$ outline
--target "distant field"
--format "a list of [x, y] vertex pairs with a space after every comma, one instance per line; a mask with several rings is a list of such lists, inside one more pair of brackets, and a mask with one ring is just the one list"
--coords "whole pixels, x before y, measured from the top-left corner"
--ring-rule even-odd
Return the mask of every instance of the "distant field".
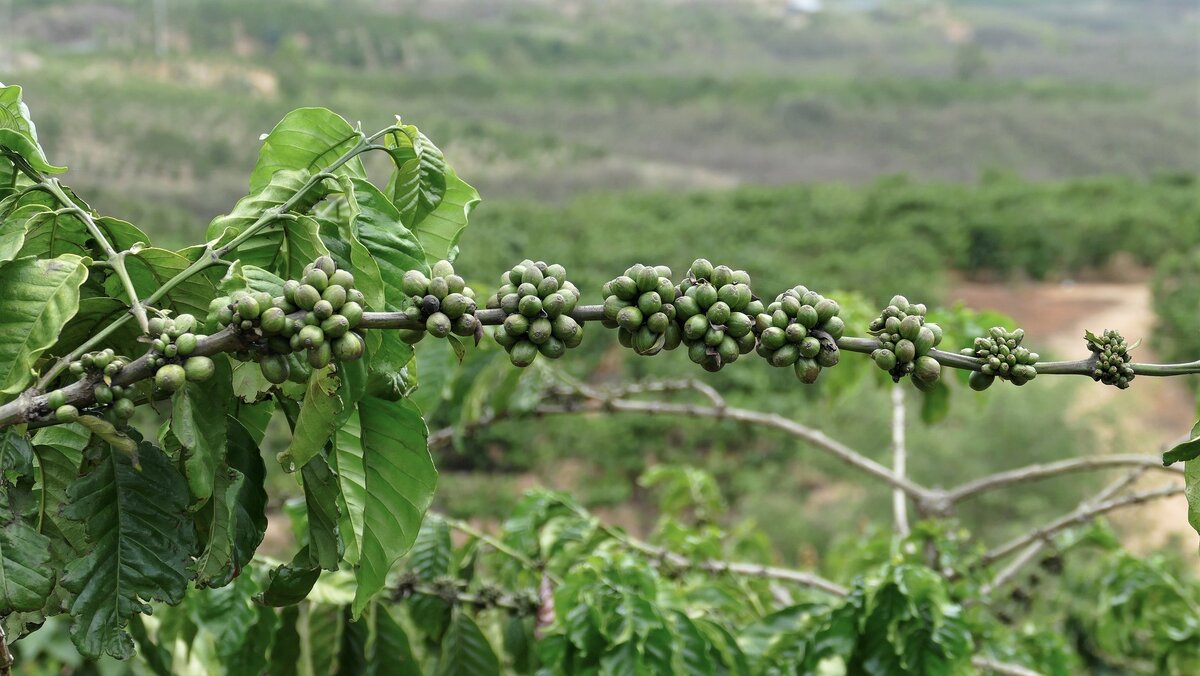
[[259, 135], [291, 107], [322, 104], [373, 127], [397, 112], [426, 129], [489, 201], [522, 198], [560, 200], [578, 193], [610, 189], [679, 187], [708, 190], [746, 184], [871, 180], [883, 174], [904, 173], [923, 179], [973, 181], [985, 170], [999, 168], [1033, 179], [1119, 173], [1144, 178], [1165, 171], [1196, 171], [1200, 155], [1196, 5], [1186, 2], [957, 3], [912, 9], [914, 3], [884, 3], [875, 12], [826, 14], [810, 18], [785, 15], [776, 3], [557, 2], [464, 0], [449, 2], [172, 2], [167, 20], [168, 57], [156, 59], [150, 2], [40, 2], [16, 1], [9, 69], [0, 79], [24, 84], [51, 156], [74, 169], [69, 179], [103, 210], [127, 216], [151, 232], [183, 245], [243, 193]]

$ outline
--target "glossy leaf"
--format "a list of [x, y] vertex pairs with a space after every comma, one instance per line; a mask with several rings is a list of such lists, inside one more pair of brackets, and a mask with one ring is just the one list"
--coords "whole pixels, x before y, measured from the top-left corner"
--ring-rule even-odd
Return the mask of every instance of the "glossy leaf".
[[351, 565], [358, 564], [360, 545], [363, 533], [366, 502], [366, 482], [360, 426], [357, 407], [334, 435], [334, 451], [331, 455], [331, 464], [336, 474], [340, 490], [338, 507], [341, 518], [339, 526], [345, 546], [344, 559]]
[[371, 599], [383, 589], [388, 574], [395, 562], [408, 551], [417, 536], [425, 512], [431, 504], [437, 481], [437, 473], [427, 445], [427, 428], [418, 409], [408, 401], [395, 402], [369, 397], [359, 403], [367, 497], [359, 564], [355, 570], [358, 586], [354, 601], [354, 612], [356, 617]]
[[[360, 142], [360, 133], [340, 116], [325, 108], [312, 107], [293, 110], [284, 117], [265, 138], [250, 179], [251, 193], [267, 186], [280, 170], [305, 170], [311, 174], [323, 170]], [[338, 174], [360, 177], [366, 176], [361, 160], [354, 158], [337, 170]]]
[[306, 546], [302, 547], [291, 563], [279, 565], [269, 572], [266, 587], [256, 598], [262, 604], [275, 607], [294, 605], [304, 599], [312, 589], [321, 573], [320, 569], [311, 564], [311, 557]]
[[342, 383], [329, 367], [313, 374], [309, 381], [304, 399], [293, 432], [292, 442], [289, 448], [293, 463], [297, 468], [302, 467], [314, 457], [323, 451], [334, 430], [334, 422], [343, 411], [344, 405], [339, 392]]
[[447, 189], [438, 206], [412, 228], [424, 249], [427, 261], [432, 262], [442, 259], [453, 260], [456, 256], [458, 242], [462, 232], [466, 228], [471, 213], [480, 201], [479, 194], [474, 188], [458, 177], [454, 171], [448, 168], [446, 172]]
[[385, 138], [385, 144], [396, 165], [387, 185], [387, 194], [402, 214], [403, 222], [411, 227], [424, 219], [441, 201], [446, 191], [446, 165], [443, 154], [425, 135], [412, 125], [400, 125], [399, 130], [389, 133]]
[[[311, 217], [297, 215], [306, 212], [329, 192], [329, 187], [323, 182], [308, 189], [295, 206], [291, 215], [267, 224], [239, 244], [231, 256], [248, 266], [252, 265], [287, 277], [298, 277], [299, 269], [294, 276], [290, 270], [298, 263], [302, 266], [314, 258], [311, 254], [328, 252], [319, 237], [319, 227]], [[229, 214], [214, 219], [208, 226], [207, 237], [220, 245], [226, 245], [258, 222], [266, 214], [281, 207], [306, 186], [311, 173], [304, 171], [282, 171], [269, 178], [269, 182], [252, 190], [250, 195], [240, 200]]]
[[224, 355], [215, 355], [213, 359], [215, 367], [214, 375], [203, 383], [187, 382], [172, 397], [172, 411], [171, 430], [183, 449], [184, 471], [194, 501], [203, 502], [211, 496], [217, 468], [225, 459], [228, 435], [226, 424], [227, 409], [232, 393], [229, 359]]
[[5, 289], [0, 304], [0, 394], [15, 394], [23, 390], [34, 378], [33, 366], [39, 356], [57, 340], [60, 331], [79, 309], [79, 289], [88, 275], [84, 260], [77, 256], [65, 255], [54, 259], [19, 259], [0, 266], [0, 288]]
[[460, 610], [454, 613], [454, 617], [442, 643], [442, 652], [437, 671], [439, 676], [487, 676], [501, 673], [499, 660], [489, 641], [472, 618], [466, 613]]
[[1168, 466], [1178, 462], [1192, 460], [1200, 456], [1200, 422], [1197, 422], [1187, 440], [1166, 451], [1163, 456], [1163, 462], [1164, 466]]
[[99, 465], [69, 488], [70, 503], [65, 509], [66, 516], [84, 523], [90, 548], [88, 555], [69, 564], [62, 583], [77, 594], [70, 610], [74, 620], [70, 634], [80, 652], [91, 657], [107, 654], [124, 660], [133, 653], [132, 641], [123, 628], [134, 614], [150, 612], [145, 600], [158, 600], [173, 604], [181, 601], [188, 585], [187, 565], [196, 540], [186, 510], [188, 495], [186, 482], [161, 450], [143, 441], [138, 451], [142, 469], [135, 469], [129, 457], [119, 452], [106, 452]]
[[308, 547], [313, 565], [330, 570], [337, 570], [343, 551], [343, 545], [339, 533], [338, 497], [340, 493], [337, 479], [322, 455], [317, 455], [304, 464], [301, 470], [303, 481], [307, 521]]
[[38, 610], [43, 607], [54, 583], [53, 569], [50, 565], [50, 540], [20, 518], [13, 518], [0, 527], [0, 605], [6, 612]]
[[1200, 460], [1190, 460], [1185, 465], [1185, 494], [1188, 504], [1188, 519], [1191, 526], [1200, 534]]
[[22, 100], [22, 88], [16, 85], [4, 86], [0, 83], [0, 146], [10, 149], [22, 158], [35, 170], [53, 174], [66, 172], [66, 168], [50, 164], [37, 140], [36, 128], [30, 117], [29, 110]]
[[365, 676], [420, 676], [423, 672], [412, 651], [408, 637], [404, 629], [392, 616], [387, 605], [374, 602], [365, 613], [369, 631], [366, 649], [366, 663]]

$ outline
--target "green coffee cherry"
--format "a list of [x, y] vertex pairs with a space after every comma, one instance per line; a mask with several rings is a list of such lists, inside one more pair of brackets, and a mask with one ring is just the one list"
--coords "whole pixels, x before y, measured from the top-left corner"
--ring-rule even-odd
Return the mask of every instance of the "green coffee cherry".
[[333, 355], [340, 361], [354, 361], [361, 358], [365, 351], [365, 343], [362, 337], [356, 333], [350, 332], [337, 339], [333, 344]]
[[65, 393], [60, 390], [57, 390], [50, 393], [47, 397], [47, 406], [52, 409], [56, 409], [64, 405], [66, 401]]
[[106, 384], [100, 383], [93, 388], [93, 395], [97, 403], [103, 405], [112, 403], [114, 398], [110, 387]]
[[155, 383], [156, 387], [164, 391], [173, 392], [181, 388], [187, 379], [187, 375], [184, 367], [174, 364], [167, 364], [158, 369], [155, 375]]
[[333, 357], [332, 349], [330, 343], [326, 342], [307, 351], [307, 359], [308, 363], [312, 368], [317, 369], [323, 368], [331, 362]]
[[55, 411], [55, 418], [58, 423], [69, 423], [78, 420], [80, 414], [78, 409], [74, 406], [68, 404], [57, 407]]
[[112, 408], [114, 414], [121, 420], [129, 420], [135, 413], [136, 407], [133, 401], [127, 398], [120, 398], [115, 401]]
[[188, 381], [195, 382], [204, 382], [211, 378], [215, 372], [215, 364], [211, 358], [204, 356], [194, 356], [188, 358], [184, 363], [185, 376]]

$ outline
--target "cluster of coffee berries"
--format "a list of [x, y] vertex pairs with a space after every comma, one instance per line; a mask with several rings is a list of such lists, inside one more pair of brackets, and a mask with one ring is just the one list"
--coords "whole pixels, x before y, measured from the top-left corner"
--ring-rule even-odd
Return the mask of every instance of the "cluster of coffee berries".
[[960, 352], [965, 355], [978, 357], [984, 361], [980, 371], [972, 372], [968, 381], [971, 388], [981, 392], [988, 388], [996, 378], [1009, 381], [1019, 386], [1033, 380], [1037, 374], [1035, 365], [1039, 358], [1038, 354], [1029, 350], [1021, 345], [1025, 332], [1019, 328], [1012, 331], [1007, 331], [1001, 327], [992, 327], [986, 336], [976, 338], [972, 348], [965, 348]]
[[648, 266], [636, 264], [626, 270], [624, 274], [604, 284], [601, 289], [605, 299], [603, 306], [603, 323], [606, 327], [618, 329], [618, 339], [621, 345], [632, 348], [638, 355], [651, 356], [665, 350], [671, 350], [681, 345], [682, 333], [680, 326], [675, 322], [676, 310], [674, 305], [678, 292], [671, 278], [671, 269], [665, 266]]
[[[115, 354], [112, 348], [85, 354], [68, 365], [69, 373], [81, 381], [89, 379], [96, 380], [92, 391], [96, 406], [105, 409], [110, 422], [124, 422], [134, 415], [135, 405], [123, 387], [111, 384], [111, 380], [128, 362], [127, 358]], [[47, 406], [54, 410], [55, 418], [58, 422], [71, 422], [79, 418], [80, 412], [76, 406], [66, 403], [65, 393], [61, 390], [50, 392], [47, 398]]]
[[158, 389], [170, 392], [178, 390], [187, 381], [202, 382], [211, 378], [215, 370], [215, 365], [209, 357], [193, 355], [199, 341], [206, 336], [194, 334], [198, 322], [189, 314], [182, 314], [174, 318], [157, 317], [150, 319], [148, 327], [149, 334], [152, 338], [151, 351], [148, 356], [151, 366], [155, 367], [155, 384]]
[[487, 300], [488, 309], [501, 309], [507, 315], [502, 325], [496, 328], [493, 337], [507, 352], [512, 363], [522, 368], [533, 363], [539, 353], [551, 359], [562, 357], [566, 349], [577, 347], [583, 339], [583, 327], [569, 315], [580, 299], [579, 289], [566, 278], [566, 272], [562, 265], [526, 260], [501, 275], [501, 287]]
[[476, 306], [475, 293], [455, 271], [450, 261], [442, 260], [432, 266], [430, 279], [418, 270], [411, 270], [405, 273], [402, 280], [402, 290], [411, 300], [411, 304], [405, 311], [409, 319], [420, 322], [425, 329], [400, 330], [401, 339], [410, 344], [418, 343], [427, 333], [437, 338], [444, 338], [451, 334], [465, 337], [482, 336], [482, 326], [475, 316]]
[[1092, 375], [1093, 379], [1107, 385], [1114, 385], [1121, 389], [1127, 389], [1136, 375], [1131, 364], [1132, 357], [1130, 353], [1135, 346], [1130, 346], [1117, 330], [1105, 330], [1102, 336], [1098, 337], [1090, 332], [1085, 333], [1088, 349], [1096, 355]]
[[735, 270], [723, 265], [714, 266], [707, 259], [696, 259], [681, 284], [675, 303], [676, 322], [680, 324], [683, 343], [687, 346], [689, 359], [709, 372], [716, 372], [742, 355], [753, 351], [757, 342], [753, 329], [755, 316], [764, 310], [763, 303], [753, 297], [750, 275], [742, 270]]
[[840, 307], [837, 303], [801, 285], [788, 290], [781, 294], [754, 319], [754, 329], [758, 336], [757, 352], [773, 366], [782, 368], [793, 367], [798, 378], [805, 383], [814, 383], [823, 368], [837, 365], [840, 356], [836, 341], [844, 333], [844, 322], [838, 315]]
[[937, 324], [925, 321], [926, 307], [922, 304], [911, 304], [904, 296], [898, 295], [893, 297], [880, 316], [870, 322], [868, 332], [879, 339], [881, 345], [871, 355], [877, 366], [890, 374], [895, 382], [908, 375], [912, 375], [914, 385], [923, 390], [931, 388], [940, 378], [942, 365], [928, 353], [940, 343], [943, 337], [943, 331]]
[[[228, 326], [241, 334], [249, 349], [238, 352], [235, 356], [244, 362], [253, 359], [256, 352], [264, 378], [275, 385], [285, 381], [306, 382], [312, 368], [324, 368], [335, 358], [341, 361], [353, 361], [363, 357], [365, 342], [360, 331], [355, 330], [363, 318], [365, 298], [356, 287], [352, 272], [338, 269], [335, 261], [330, 256], [321, 256], [304, 268], [301, 280], [286, 280], [278, 297], [262, 291], [236, 291], [232, 295], [215, 299], [210, 306], [209, 325], [213, 327]], [[296, 356], [305, 352], [303, 361]]]

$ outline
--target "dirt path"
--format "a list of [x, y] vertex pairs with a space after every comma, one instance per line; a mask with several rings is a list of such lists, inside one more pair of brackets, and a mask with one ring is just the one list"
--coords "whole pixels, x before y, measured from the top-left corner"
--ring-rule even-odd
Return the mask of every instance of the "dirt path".
[[[1097, 283], [1004, 285], [963, 283], [954, 288], [946, 300], [952, 302], [961, 301], [970, 307], [995, 309], [1010, 315], [1027, 331], [1028, 339], [1046, 359], [1071, 359], [1085, 356], [1084, 330], [1098, 333], [1107, 328], [1118, 328], [1131, 343], [1140, 339], [1146, 343], [1155, 322], [1149, 286], [1142, 283]], [[1177, 379], [1144, 377], [1137, 379], [1127, 391], [1097, 385], [1080, 388], [1078, 398], [1069, 404], [1069, 415], [1081, 417], [1116, 413], [1102, 431], [1099, 453], [1159, 452], [1189, 431], [1195, 419], [1194, 396]], [[1121, 512], [1113, 519], [1123, 529], [1127, 544], [1138, 551], [1160, 548], [1174, 539], [1189, 552], [1194, 552], [1196, 535], [1187, 524], [1186, 501], [1181, 496]], [[1154, 473], [1138, 483], [1141, 490], [1164, 484], [1163, 474]], [[1143, 344], [1136, 351], [1138, 362], [1155, 360], [1153, 351]]]

